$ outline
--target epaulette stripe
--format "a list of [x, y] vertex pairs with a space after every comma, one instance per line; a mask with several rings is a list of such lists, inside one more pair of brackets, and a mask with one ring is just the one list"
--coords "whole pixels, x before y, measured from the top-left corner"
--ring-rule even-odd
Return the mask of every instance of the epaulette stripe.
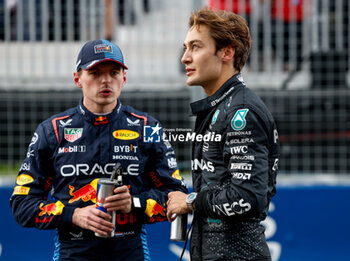
[[65, 119], [69, 117], [69, 115], [66, 116], [55, 118], [52, 120], [52, 124], [55, 132], [56, 137], [59, 143], [59, 137], [57, 127], [57, 123], [55, 123], [59, 120]]
[[136, 116], [134, 117], [140, 118], [144, 120], [144, 125], [147, 125], [147, 117], [145, 116], [138, 115], [134, 113], [131, 113], [131, 115]]

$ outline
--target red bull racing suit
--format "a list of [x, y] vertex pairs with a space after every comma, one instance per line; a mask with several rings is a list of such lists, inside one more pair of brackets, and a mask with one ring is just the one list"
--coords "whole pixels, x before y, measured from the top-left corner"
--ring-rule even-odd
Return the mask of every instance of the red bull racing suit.
[[275, 188], [279, 151], [278, 135], [274, 121], [271, 114], [259, 97], [246, 87], [239, 73], [228, 80], [214, 95], [191, 104], [192, 111], [197, 117], [195, 127], [196, 134], [202, 137], [196, 139], [193, 144], [192, 164], [193, 186], [194, 192], [198, 192], [195, 202], [195, 208], [190, 248], [191, 254], [191, 260], [271, 260], [264, 233], [264, 229], [260, 222], [266, 217], [270, 200], [276, 192]]
[[[41, 123], [36, 130], [28, 148], [27, 156], [22, 164], [10, 202], [15, 219], [21, 226], [42, 229], [57, 229], [57, 239], [54, 260], [148, 260], [149, 256], [146, 242], [144, 224], [165, 221], [167, 194], [171, 191], [177, 190], [188, 192], [178, 170], [174, 151], [169, 142], [162, 138], [162, 130], [158, 121], [147, 114], [123, 105], [118, 99], [118, 105], [112, 113], [100, 116], [94, 115], [85, 108], [82, 101], [78, 106], [56, 115]], [[92, 231], [85, 230], [72, 224], [72, 216], [75, 208], [96, 204], [97, 178], [109, 178], [117, 162], [123, 167], [123, 183], [128, 186], [133, 199], [132, 212], [127, 214], [117, 213], [116, 224], [116, 236], [112, 238], [97, 238]]]

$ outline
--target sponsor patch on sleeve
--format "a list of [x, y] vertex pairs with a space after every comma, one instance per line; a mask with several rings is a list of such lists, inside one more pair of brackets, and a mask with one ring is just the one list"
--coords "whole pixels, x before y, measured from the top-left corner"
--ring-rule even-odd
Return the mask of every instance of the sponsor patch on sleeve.
[[16, 184], [21, 186], [27, 184], [28, 184], [34, 181], [34, 180], [30, 175], [24, 174], [22, 174], [18, 176], [16, 182]]
[[232, 119], [231, 123], [231, 127], [236, 131], [239, 131], [244, 129], [246, 125], [246, 121], [245, 119], [247, 112], [248, 114], [249, 109], [240, 109], [239, 111], [238, 109]]
[[61, 215], [65, 206], [61, 201], [57, 201], [56, 203], [52, 203], [45, 205], [42, 202], [39, 207], [39, 208], [41, 211], [39, 214], [39, 216], [43, 216], [44, 214], [49, 215]]
[[147, 203], [145, 213], [147, 216], [152, 217], [154, 215], [160, 215], [165, 216], [165, 208], [155, 201], [156, 200], [151, 199], [147, 199]]
[[28, 195], [29, 193], [30, 188], [29, 187], [19, 186], [15, 186], [14, 191], [12, 195]]

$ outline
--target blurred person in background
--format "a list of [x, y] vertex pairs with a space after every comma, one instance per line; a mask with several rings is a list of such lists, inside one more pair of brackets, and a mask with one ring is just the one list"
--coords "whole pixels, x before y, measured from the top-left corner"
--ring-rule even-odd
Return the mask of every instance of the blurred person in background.
[[[264, 48], [272, 48], [275, 56], [276, 56], [283, 61], [284, 70], [288, 71], [292, 69], [297, 70], [301, 69], [303, 57], [302, 56], [302, 26], [304, 17], [311, 14], [304, 11], [311, 4], [311, 0], [268, 0], [259, 0], [255, 1], [247, 0], [208, 0], [208, 6], [214, 10], [222, 10], [231, 11], [245, 17], [248, 23], [252, 24], [251, 18], [256, 15], [258, 23], [257, 27], [251, 29], [257, 31], [257, 39], [254, 39], [253, 44], [256, 44], [259, 51], [259, 59], [263, 59], [262, 54]], [[271, 11], [270, 15], [271, 35], [268, 32], [264, 27], [268, 26], [263, 22], [263, 17], [267, 15], [264, 11], [263, 13], [264, 5], [268, 5]], [[271, 38], [272, 42], [272, 46], [267, 46], [264, 44], [265, 38]], [[283, 51], [278, 50], [278, 44], [281, 44]], [[261, 67], [265, 67], [262, 60]]]
[[[224, 10], [234, 12], [234, 13], [243, 15], [248, 16], [251, 14], [251, 5], [250, 0], [208, 0], [208, 6], [213, 10]], [[265, 1], [263, 0], [258, 0], [261, 1]]]
[[276, 178], [278, 165], [279, 149], [278, 135], [273, 117], [260, 98], [247, 88], [240, 72], [245, 64], [249, 54], [251, 43], [250, 32], [245, 20], [240, 16], [231, 12], [215, 11], [205, 8], [192, 13], [189, 20], [189, 30], [184, 42], [184, 53], [182, 59], [187, 71], [187, 86], [202, 86], [208, 97], [190, 104], [196, 119], [194, 132], [198, 135], [208, 135], [216, 139], [196, 139], [192, 145], [192, 170], [193, 192], [189, 194], [178, 192], [169, 193], [167, 217], [171, 222], [174, 218], [173, 214], [194, 213], [190, 246], [191, 260], [271, 260], [264, 232], [264, 227], [259, 223], [266, 218], [270, 201], [276, 192]]
[[[77, 87], [82, 89], [83, 96], [78, 106], [53, 116], [39, 124], [29, 145], [27, 156], [23, 161], [10, 202], [15, 219], [22, 227], [34, 227], [40, 229], [57, 229], [54, 260], [150, 260], [144, 223], [153, 223], [167, 220], [166, 209], [167, 196], [170, 191], [187, 191], [178, 170], [174, 151], [170, 143], [162, 139], [160, 123], [154, 118], [131, 107], [122, 105], [119, 99], [122, 88], [126, 82], [126, 67], [121, 50], [114, 43], [101, 39], [88, 42], [82, 47], [78, 57], [74, 74], [74, 82]], [[111, 215], [96, 208], [96, 187], [98, 178], [109, 178], [118, 162], [123, 168], [123, 185], [114, 189], [115, 195], [106, 198], [104, 205], [108, 212], [117, 211], [116, 224], [111, 223]], [[158, 134], [159, 142], [145, 142], [143, 133], [144, 127], [150, 127], [153, 135]], [[95, 232], [104, 235], [115, 230], [116, 237], [104, 238], [94, 236]]]
[[302, 46], [302, 30], [303, 20], [306, 15], [311, 15], [308, 13], [304, 14], [306, 8], [303, 6], [310, 5], [311, 0], [282, 0], [284, 1], [271, 0], [272, 38], [272, 46], [275, 53], [277, 53], [278, 43], [283, 43], [283, 53], [281, 57], [284, 64], [284, 70], [288, 71], [293, 69], [297, 71], [301, 69], [303, 59]]

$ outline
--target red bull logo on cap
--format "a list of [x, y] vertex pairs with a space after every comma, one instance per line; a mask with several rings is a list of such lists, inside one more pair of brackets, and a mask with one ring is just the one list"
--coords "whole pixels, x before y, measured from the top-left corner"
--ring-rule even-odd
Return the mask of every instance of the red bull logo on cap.
[[69, 186], [70, 191], [69, 192], [70, 195], [74, 197], [68, 201], [68, 203], [72, 203], [81, 199], [82, 200], [85, 202], [89, 201], [90, 200], [94, 203], [96, 203], [97, 189], [97, 180], [99, 179], [94, 179], [93, 181], [88, 184], [84, 186], [79, 189], [75, 190], [75, 187], [70, 185]]

